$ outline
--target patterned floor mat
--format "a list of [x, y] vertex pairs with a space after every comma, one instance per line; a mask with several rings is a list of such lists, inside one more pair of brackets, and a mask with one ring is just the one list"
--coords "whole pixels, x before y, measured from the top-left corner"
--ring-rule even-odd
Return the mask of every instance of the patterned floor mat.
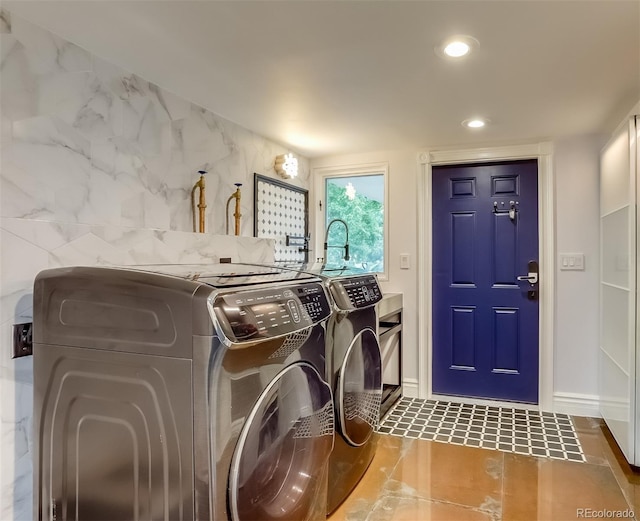
[[389, 411], [378, 428], [378, 432], [392, 435], [512, 452], [520, 454], [582, 462], [587, 462], [569, 415], [503, 407], [406, 398], [402, 398]]

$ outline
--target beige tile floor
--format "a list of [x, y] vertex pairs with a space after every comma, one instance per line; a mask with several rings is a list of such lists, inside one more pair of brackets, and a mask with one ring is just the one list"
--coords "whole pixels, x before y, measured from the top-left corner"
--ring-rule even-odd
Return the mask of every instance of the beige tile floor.
[[557, 521], [583, 519], [611, 519], [632, 511], [640, 513], [640, 473], [636, 473], [626, 464], [603, 422], [597, 419], [574, 417], [574, 423], [587, 460], [583, 463], [548, 459], [450, 444], [382, 435], [377, 453], [368, 471], [349, 498], [329, 517], [329, 521], [426, 521], [430, 520], [457, 521], [475, 520], [510, 521]]

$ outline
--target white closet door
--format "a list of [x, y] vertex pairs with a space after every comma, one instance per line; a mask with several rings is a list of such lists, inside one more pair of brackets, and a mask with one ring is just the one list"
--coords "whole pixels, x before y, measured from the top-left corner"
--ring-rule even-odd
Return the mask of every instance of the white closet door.
[[635, 119], [618, 130], [602, 152], [600, 169], [601, 253], [601, 301], [600, 310], [601, 320], [599, 366], [601, 413], [629, 462], [634, 463], [636, 457], [635, 442], [636, 332], [636, 255], [637, 233], [636, 206], [636, 175], [630, 157], [630, 136], [635, 134]]
[[635, 115], [629, 125], [630, 147], [630, 177], [636, 180], [636, 217], [635, 224], [636, 254], [634, 266], [635, 281], [636, 287], [635, 304], [634, 345], [630, 351], [630, 359], [634, 366], [634, 377], [630, 386], [631, 396], [631, 408], [632, 420], [630, 432], [634, 447], [634, 459], [629, 461], [633, 464], [640, 467], [640, 399], [638, 395], [640, 388], [640, 286], [639, 268], [640, 256], [640, 214], [637, 207], [640, 198], [640, 183], [638, 179], [640, 172], [640, 115]]

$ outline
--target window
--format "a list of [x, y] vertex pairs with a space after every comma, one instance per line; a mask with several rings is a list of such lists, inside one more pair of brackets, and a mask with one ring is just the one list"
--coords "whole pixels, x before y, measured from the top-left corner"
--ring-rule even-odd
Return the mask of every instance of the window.
[[[326, 242], [326, 263], [330, 265], [342, 265], [346, 262], [350, 265], [364, 268], [371, 272], [385, 273], [386, 233], [386, 179], [387, 165], [371, 165], [357, 168], [341, 169], [319, 169], [319, 181], [316, 185], [320, 194], [321, 222], [317, 227], [318, 237], [316, 244], [321, 241], [321, 246], [316, 257], [325, 257], [324, 247]], [[349, 260], [345, 261], [347, 238], [348, 230], [348, 252]]]

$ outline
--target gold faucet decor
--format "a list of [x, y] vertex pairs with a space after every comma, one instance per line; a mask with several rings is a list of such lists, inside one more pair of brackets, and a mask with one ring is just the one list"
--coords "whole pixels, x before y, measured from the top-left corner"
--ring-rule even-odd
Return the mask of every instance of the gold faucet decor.
[[[205, 233], [205, 211], [206, 207], [205, 196], [205, 185], [204, 176], [207, 172], [203, 170], [198, 171], [200, 178], [195, 184], [192, 189], [191, 196], [192, 217], [193, 225], [193, 232], [199, 231], [201, 233]], [[199, 190], [199, 202], [197, 206], [199, 214], [199, 227], [196, 231], [196, 214], [195, 193], [198, 188]]]
[[238, 236], [240, 235], [240, 220], [241, 216], [240, 209], [241, 194], [240, 187], [243, 185], [240, 183], [235, 183], [236, 191], [228, 198], [226, 206], [226, 234], [229, 234], [229, 205], [231, 200], [235, 198], [235, 210], [234, 214], [235, 222], [235, 235]]

